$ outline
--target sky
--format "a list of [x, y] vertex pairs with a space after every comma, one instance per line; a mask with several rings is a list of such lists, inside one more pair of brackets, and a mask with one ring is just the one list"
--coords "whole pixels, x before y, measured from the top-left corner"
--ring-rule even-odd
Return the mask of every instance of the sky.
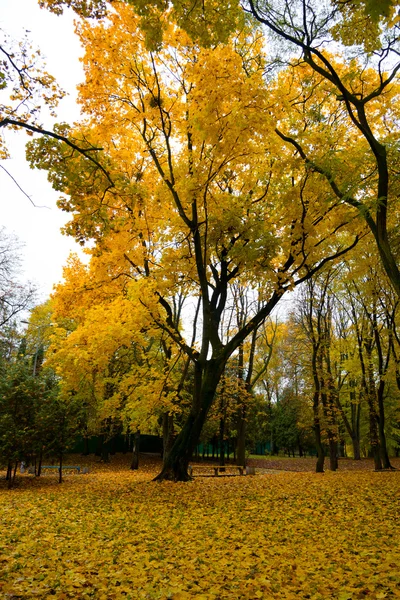
[[[62, 280], [62, 269], [71, 251], [82, 252], [73, 239], [61, 234], [60, 229], [68, 220], [68, 215], [57, 208], [56, 204], [59, 194], [52, 189], [45, 171], [31, 170], [25, 159], [24, 145], [29, 139], [24, 132], [11, 132], [3, 130], [12, 159], [0, 162], [30, 197], [37, 209], [18, 188], [16, 184], [0, 168], [0, 225], [4, 226], [9, 233], [14, 232], [24, 246], [21, 251], [23, 272], [21, 278], [37, 282], [41, 300], [45, 300], [51, 292], [54, 283]], [[63, 89], [69, 92], [69, 96], [62, 101], [57, 112], [57, 121], [65, 121], [71, 123], [79, 118], [79, 108], [76, 104], [76, 84], [83, 80], [83, 74], [79, 59], [82, 52], [78, 39], [74, 33], [74, 16], [71, 10], [58, 17], [38, 7], [37, 0], [0, 0], [0, 28], [17, 40], [22, 39], [26, 29], [34, 47], [39, 47], [46, 58], [47, 70], [54, 76]], [[51, 129], [51, 119], [46, 114], [42, 120], [45, 127]]]

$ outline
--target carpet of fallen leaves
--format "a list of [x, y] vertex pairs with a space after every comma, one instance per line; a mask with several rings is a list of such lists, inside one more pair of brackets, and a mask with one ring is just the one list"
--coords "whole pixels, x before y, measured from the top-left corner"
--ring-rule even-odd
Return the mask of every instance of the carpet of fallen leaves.
[[[292, 458], [284, 457], [267, 457], [265, 458], [252, 458], [248, 460], [248, 465], [261, 469], [292, 471], [301, 472], [315, 472], [316, 462], [316, 457], [310, 457]], [[339, 471], [371, 471], [374, 467], [371, 459], [367, 459], [355, 460], [347, 458], [341, 458], [339, 461]], [[400, 458], [392, 458], [391, 463], [393, 467], [400, 469]], [[329, 459], [325, 458], [325, 470], [329, 470]]]
[[200, 477], [187, 484], [155, 483], [151, 481], [159, 465], [148, 461], [139, 472], [130, 472], [121, 458], [106, 466], [92, 465], [89, 475], [70, 474], [60, 486], [54, 473], [36, 480], [31, 476], [19, 476], [15, 490], [7, 490], [4, 481], [0, 481], [0, 513], [2, 521], [0, 539], [0, 598], [7, 600], [41, 598], [106, 600], [155, 598], [179, 600], [194, 598], [198, 600], [236, 599], [365, 599], [400, 598], [400, 472], [342, 472], [321, 474], [292, 472], [259, 474], [255, 476]]

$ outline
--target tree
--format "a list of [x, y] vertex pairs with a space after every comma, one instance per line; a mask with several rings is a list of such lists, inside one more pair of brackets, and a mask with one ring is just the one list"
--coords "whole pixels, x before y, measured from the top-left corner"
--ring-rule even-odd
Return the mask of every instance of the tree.
[[21, 312], [29, 309], [33, 304], [35, 297], [35, 289], [32, 283], [23, 284], [19, 279], [20, 258], [19, 253], [21, 247], [17, 240], [14, 236], [7, 234], [4, 228], [0, 228], [0, 335], [2, 336], [8, 326], [12, 326], [13, 322]]
[[[86, 165], [85, 170], [79, 157], [70, 157], [66, 147], [44, 140], [30, 146], [30, 158], [36, 165], [47, 169], [55, 187], [69, 193], [71, 198], [61, 200], [61, 207], [75, 214], [67, 230], [80, 240], [93, 239], [97, 244], [95, 253], [101, 255], [104, 266], [110, 255], [117, 257], [119, 268], [131, 278], [130, 291], [147, 310], [152, 322], [167, 334], [195, 366], [195, 388], [189, 416], [166, 459], [160, 478], [187, 480], [187, 466], [198, 439], [228, 359], [268, 315], [286, 291], [298, 285], [357, 243], [359, 235], [340, 236], [344, 216], [340, 205], [326, 207], [324, 196], [327, 190], [313, 174], [301, 175], [273, 132], [272, 106], [279, 103], [279, 92], [269, 95], [265, 82], [261, 32], [245, 30], [233, 36], [228, 45], [202, 50], [173, 25], [165, 21], [165, 40], [169, 40], [158, 54], [148, 51], [132, 10], [121, 5], [104, 25], [83, 24], [80, 33], [86, 49], [85, 66], [88, 81], [81, 88], [82, 101], [91, 120], [75, 133], [100, 142], [107, 152], [106, 163], [114, 187], [97, 170]], [[228, 287], [235, 281], [252, 282], [256, 280], [262, 291], [262, 304], [256, 314], [223, 344], [220, 335], [220, 322], [228, 297]], [[170, 300], [181, 285], [201, 299], [201, 332], [198, 345], [189, 344], [174, 321]], [[290, 177], [286, 172], [286, 157], [290, 165]]]
[[[388, 2], [378, 10], [376, 2], [339, 3], [319, 8], [314, 0], [294, 2], [287, 0], [281, 3], [248, 0], [251, 14], [277, 36], [301, 52], [301, 58], [295, 61], [295, 66], [301, 69], [304, 64], [310, 66], [317, 77], [316, 84], [323, 85], [328, 93], [344, 106], [347, 116], [348, 127], [365, 142], [365, 162], [369, 166], [352, 183], [350, 189], [342, 184], [343, 171], [337, 168], [341, 155], [333, 148], [325, 161], [321, 161], [290, 133], [277, 129], [277, 133], [301, 155], [307, 169], [317, 172], [328, 181], [337, 199], [357, 209], [365, 220], [375, 239], [384, 268], [397, 294], [400, 295], [400, 273], [396, 260], [396, 244], [391, 240], [394, 224], [392, 216], [396, 209], [396, 188], [393, 181], [396, 162], [398, 135], [396, 102], [391, 98], [393, 109], [386, 101], [399, 93], [397, 83], [400, 66], [398, 59], [398, 27], [394, 3]], [[356, 58], [351, 54], [346, 64], [341, 64], [326, 52], [335, 37], [350, 45], [359, 44], [365, 38], [366, 52]], [[365, 18], [360, 20], [350, 28], [346, 18], [358, 3], [358, 18], [361, 10], [373, 12], [376, 17], [365, 36]], [[383, 34], [378, 26], [381, 16], [387, 26]], [[392, 121], [394, 126], [388, 128], [385, 124]]]
[[[398, 138], [397, 115], [397, 76], [400, 66], [398, 59], [398, 19], [395, 0], [354, 0], [350, 2], [333, 1], [321, 7], [315, 0], [289, 0], [270, 2], [250, 0], [244, 7], [258, 22], [266, 26], [275, 39], [288, 45], [290, 52], [300, 50], [301, 58], [292, 60], [292, 64], [301, 70], [304, 64], [309, 65], [318, 77], [314, 85], [322, 86], [336, 102], [342, 103], [347, 116], [347, 126], [365, 142], [365, 161], [369, 165], [367, 175], [362, 169], [349, 186], [343, 185], [344, 165], [340, 165], [340, 149], [331, 148], [330, 156], [321, 161], [313, 152], [307, 152], [301, 141], [282, 124], [275, 132], [299, 153], [308, 169], [317, 172], [328, 181], [336, 198], [359, 211], [374, 236], [384, 268], [397, 294], [400, 295], [400, 272], [397, 265], [396, 246], [391, 232], [395, 226], [393, 219], [397, 194], [394, 187]], [[206, 2], [195, 6], [186, 0], [176, 0], [173, 4], [171, 17], [196, 40], [207, 46], [218, 40], [224, 42], [241, 20], [238, 3], [233, 2], [217, 10]], [[162, 6], [157, 2], [146, 3], [136, 0], [133, 4], [141, 19], [139, 24], [147, 34], [147, 43], [152, 47], [159, 45], [166, 29]], [[49, 0], [45, 3], [51, 10], [60, 11], [62, 5], [71, 5], [79, 14], [104, 15], [107, 5], [103, 2], [81, 3], [74, 0], [56, 1]], [[330, 48], [337, 48], [339, 41], [344, 49], [351, 48], [354, 52], [347, 52], [348, 59], [338, 59], [328, 54]], [[361, 45], [364, 53], [357, 51]]]
[[[44, 127], [41, 121], [43, 109], [47, 109], [52, 117], [56, 117], [56, 109], [60, 100], [65, 96], [65, 92], [59, 87], [53, 76], [47, 72], [39, 49], [34, 49], [30, 43], [27, 35], [19, 42], [10, 39], [6, 32], [0, 29], [0, 55], [2, 59], [0, 63], [0, 90], [4, 90], [1, 95], [5, 97], [8, 89], [9, 93], [8, 103], [0, 103], [0, 129], [23, 130], [30, 136], [37, 134], [64, 142], [71, 150], [80, 154], [93, 164], [107, 176], [106, 172], [96, 157], [100, 149], [87, 144], [78, 145], [70, 135], [70, 127], [66, 124], [57, 124], [51, 129]], [[0, 160], [9, 159], [9, 152], [4, 138], [0, 134]], [[23, 193], [30, 199], [13, 176], [8, 171], [1, 163], [0, 168], [12, 179]]]

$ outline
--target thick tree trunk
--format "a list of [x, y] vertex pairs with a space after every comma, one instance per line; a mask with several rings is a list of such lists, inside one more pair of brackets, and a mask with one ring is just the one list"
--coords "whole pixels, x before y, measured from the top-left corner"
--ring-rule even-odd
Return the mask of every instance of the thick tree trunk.
[[138, 470], [139, 468], [139, 460], [140, 438], [140, 430], [138, 430], [134, 433], [133, 442], [133, 449], [132, 460], [130, 469], [133, 470]]
[[196, 364], [197, 373], [195, 379], [195, 385], [194, 396], [191, 410], [187, 419], [164, 462], [162, 470], [155, 480], [156, 481], [172, 480], [173, 481], [187, 481], [191, 479], [188, 473], [188, 467], [191, 457], [200, 437], [202, 429], [215, 396], [216, 389], [223, 371], [225, 363], [214, 359], [209, 359], [205, 365], [203, 370], [199, 364]]

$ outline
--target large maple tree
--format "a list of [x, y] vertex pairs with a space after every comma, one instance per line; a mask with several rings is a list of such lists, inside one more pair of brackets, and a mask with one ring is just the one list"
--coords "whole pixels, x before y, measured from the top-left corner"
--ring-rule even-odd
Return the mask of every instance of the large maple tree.
[[[147, 39], [132, 8], [121, 4], [103, 24], [82, 23], [79, 31], [85, 50], [86, 81], [79, 89], [86, 120], [75, 127], [74, 136], [79, 143], [85, 141], [104, 149], [103, 170], [54, 140], [43, 140], [30, 146], [30, 158], [38, 167], [47, 168], [54, 187], [66, 193], [59, 205], [74, 214], [68, 230], [81, 241], [95, 241], [93, 255], [102, 256], [105, 279], [107, 275], [107, 258], [120, 268], [120, 276], [128, 275], [137, 300], [148, 311], [148, 319], [166, 333], [195, 366], [194, 392], [189, 415], [166, 459], [159, 479], [187, 480], [187, 465], [198, 440], [227, 361], [245, 339], [267, 317], [283, 295], [355, 245], [358, 239], [357, 222], [353, 220], [353, 234], [341, 233], [349, 218], [341, 203], [332, 200], [330, 187], [314, 172], [304, 172], [301, 159], [293, 156], [273, 130], [286, 108], [287, 93], [265, 81], [264, 39], [260, 30], [248, 27], [232, 35], [228, 42], [209, 49], [200, 47], [172, 21], [168, 13], [163, 17], [164, 43], [158, 53], [147, 49]], [[255, 315], [229, 337], [221, 338], [221, 320], [233, 281], [259, 287], [261, 303]], [[198, 338], [192, 343], [173, 317], [172, 298], [182, 288], [201, 299], [201, 315]]]

